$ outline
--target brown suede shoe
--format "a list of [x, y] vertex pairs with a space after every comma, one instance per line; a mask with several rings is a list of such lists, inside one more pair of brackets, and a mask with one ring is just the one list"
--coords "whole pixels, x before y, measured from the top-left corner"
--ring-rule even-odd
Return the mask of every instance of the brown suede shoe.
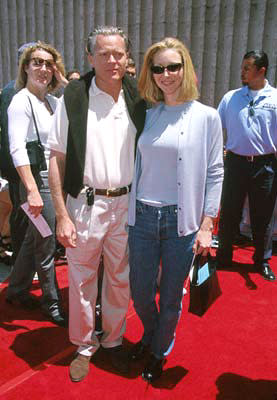
[[71, 362], [70, 367], [70, 377], [73, 382], [79, 382], [83, 380], [88, 374], [89, 372], [89, 368], [90, 356], [86, 356], [79, 353], [78, 353], [73, 361]]

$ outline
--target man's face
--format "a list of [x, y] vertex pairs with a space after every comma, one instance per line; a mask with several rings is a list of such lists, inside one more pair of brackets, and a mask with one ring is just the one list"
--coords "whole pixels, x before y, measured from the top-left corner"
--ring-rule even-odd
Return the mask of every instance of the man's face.
[[136, 77], [136, 70], [135, 66], [127, 66], [126, 68], [126, 72], [130, 75], [134, 77]]
[[126, 69], [127, 54], [124, 39], [119, 35], [112, 35], [108, 36], [102, 35], [98, 35], [97, 37], [93, 55], [89, 54], [88, 59], [95, 71], [97, 81], [112, 84], [122, 79], [125, 73]]
[[252, 85], [262, 78], [264, 78], [265, 68], [263, 67], [258, 70], [256, 65], [254, 64], [255, 60], [254, 58], [247, 58], [249, 59], [244, 59], [241, 66], [241, 80], [243, 85], [247, 85], [251, 87]]

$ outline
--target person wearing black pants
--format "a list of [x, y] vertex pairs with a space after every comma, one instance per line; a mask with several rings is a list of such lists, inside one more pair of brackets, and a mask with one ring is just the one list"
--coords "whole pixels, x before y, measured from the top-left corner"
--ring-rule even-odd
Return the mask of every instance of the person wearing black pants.
[[241, 212], [244, 202], [246, 194], [248, 194], [249, 200], [250, 215], [254, 247], [255, 247], [254, 262], [258, 265], [264, 263], [272, 257], [272, 232], [273, 226], [271, 217], [274, 209], [277, 189], [277, 161], [275, 155], [268, 155], [252, 157], [241, 156], [228, 151], [226, 159], [226, 163], [219, 228], [219, 248], [217, 255], [219, 261], [227, 266], [232, 263], [232, 246], [236, 233], [236, 229], [240, 222]]
[[239, 89], [230, 91], [224, 96], [219, 105], [218, 110], [221, 117], [222, 124], [227, 134], [226, 148], [227, 152], [219, 228], [219, 247], [217, 253], [218, 266], [225, 268], [232, 265], [232, 246], [240, 219], [245, 197], [249, 196], [250, 217], [255, 251], [253, 258], [256, 268], [266, 280], [275, 281], [275, 276], [268, 263], [272, 254], [272, 240], [273, 222], [272, 218], [277, 194], [277, 137], [276, 133], [277, 127], [277, 90], [269, 85], [265, 78], [268, 66], [268, 56], [262, 51], [250, 51], [244, 56], [241, 68], [241, 79], [244, 86]]

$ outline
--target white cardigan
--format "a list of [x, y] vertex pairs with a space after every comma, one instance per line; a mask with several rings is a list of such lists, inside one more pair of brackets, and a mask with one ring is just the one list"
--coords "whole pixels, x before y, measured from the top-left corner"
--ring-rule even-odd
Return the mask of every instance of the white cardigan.
[[[180, 114], [183, 121], [181, 132], [175, 132], [179, 137], [178, 143], [177, 166], [178, 216], [178, 236], [184, 236], [196, 232], [200, 227], [204, 215], [213, 217], [217, 217], [220, 202], [223, 176], [223, 138], [220, 118], [217, 111], [196, 101], [185, 103], [184, 111]], [[137, 186], [141, 171], [140, 168], [141, 158], [139, 150], [137, 150], [135, 167], [135, 171], [130, 198], [128, 223], [132, 226], [135, 224], [135, 210]], [[163, 103], [161, 103], [148, 111], [145, 126], [147, 128], [156, 122], [163, 107]], [[153, 191], [155, 191], [155, 182], [153, 182]]]

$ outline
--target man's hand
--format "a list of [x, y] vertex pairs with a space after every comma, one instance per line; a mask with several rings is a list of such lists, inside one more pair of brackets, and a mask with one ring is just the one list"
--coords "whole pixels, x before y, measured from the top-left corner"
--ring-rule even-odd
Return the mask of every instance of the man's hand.
[[67, 211], [65, 203], [65, 197], [62, 188], [64, 179], [65, 161], [65, 154], [52, 150], [50, 156], [49, 179], [49, 184], [54, 205], [56, 214], [56, 219], [57, 223], [56, 232], [57, 238], [62, 245], [66, 248], [69, 247], [73, 248], [76, 247], [76, 241], [77, 235], [75, 226], [70, 217]]
[[76, 241], [77, 237], [75, 225], [73, 223], [70, 218], [66, 217], [64, 217], [58, 220], [57, 219], [56, 235], [59, 242], [66, 248], [70, 247], [71, 248], [75, 248], [76, 246]]

